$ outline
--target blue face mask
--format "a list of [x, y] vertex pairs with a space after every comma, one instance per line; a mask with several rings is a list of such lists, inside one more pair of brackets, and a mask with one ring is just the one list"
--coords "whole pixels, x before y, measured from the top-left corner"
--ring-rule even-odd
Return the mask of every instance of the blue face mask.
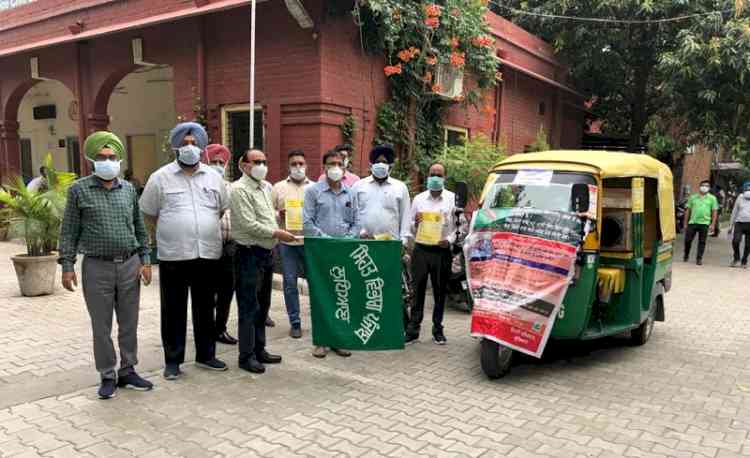
[[199, 148], [193, 145], [186, 145], [178, 149], [178, 153], [177, 157], [179, 162], [188, 166], [194, 166], [200, 161], [201, 151]]
[[444, 177], [436, 176], [430, 176], [427, 180], [427, 189], [431, 191], [439, 191], [443, 190], [444, 186]]
[[379, 179], [383, 179], [387, 177], [389, 173], [389, 168], [390, 170], [389, 164], [385, 163], [376, 163], [371, 165], [371, 170], [374, 177]]

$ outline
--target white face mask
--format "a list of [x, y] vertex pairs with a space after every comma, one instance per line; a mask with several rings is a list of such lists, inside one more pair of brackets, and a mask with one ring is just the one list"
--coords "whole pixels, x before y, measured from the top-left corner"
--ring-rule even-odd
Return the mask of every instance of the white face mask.
[[215, 164], [209, 166], [223, 177], [225, 174], [225, 167], [221, 165]]
[[178, 149], [178, 161], [188, 166], [194, 166], [200, 161], [201, 151], [199, 148], [193, 145], [186, 145]]
[[743, 197], [746, 199], [750, 199], [750, 190], [747, 190], [743, 192]]
[[99, 178], [105, 181], [111, 181], [119, 175], [121, 166], [121, 161], [116, 161], [105, 160], [101, 161], [94, 161], [94, 174]]
[[383, 163], [376, 163], [371, 165], [371, 170], [374, 177], [379, 179], [383, 179], [387, 177], [390, 169], [389, 164]]
[[290, 168], [290, 175], [293, 180], [300, 181], [304, 180], [306, 173], [306, 168], [303, 166], [299, 166], [295, 167]]
[[339, 182], [343, 177], [344, 173], [342, 168], [337, 166], [327, 169], [327, 177], [334, 182]]
[[710, 188], [706, 186], [701, 186], [699, 189], [701, 193], [708, 193]]
[[266, 165], [260, 164], [262, 165], [254, 165], [251, 170], [251, 177], [257, 180], [257, 181], [261, 181], [265, 179], [267, 175], [268, 169]]

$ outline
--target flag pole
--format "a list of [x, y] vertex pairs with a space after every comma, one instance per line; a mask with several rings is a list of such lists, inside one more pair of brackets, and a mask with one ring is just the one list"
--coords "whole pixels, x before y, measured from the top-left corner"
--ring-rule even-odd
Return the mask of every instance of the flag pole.
[[249, 128], [249, 149], [254, 149], [254, 130], [255, 112], [254, 108], [255, 102], [255, 39], [256, 35], [255, 31], [256, 27], [256, 0], [252, 0], [251, 4], [250, 47], [250, 87]]

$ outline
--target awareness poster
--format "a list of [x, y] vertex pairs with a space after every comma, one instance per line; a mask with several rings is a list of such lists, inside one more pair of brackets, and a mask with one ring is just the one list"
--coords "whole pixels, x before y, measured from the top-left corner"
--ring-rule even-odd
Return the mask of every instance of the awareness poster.
[[469, 286], [474, 302], [471, 324], [472, 336], [487, 338], [513, 349], [537, 357], [541, 357], [573, 274], [577, 251], [583, 239], [582, 221], [574, 213], [515, 208], [478, 210], [474, 218], [472, 232], [465, 245]]

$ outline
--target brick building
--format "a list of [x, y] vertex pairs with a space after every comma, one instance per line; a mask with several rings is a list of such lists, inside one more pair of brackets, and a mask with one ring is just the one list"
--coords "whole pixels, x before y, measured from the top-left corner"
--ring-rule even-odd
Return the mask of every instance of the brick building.
[[[0, 179], [16, 174], [32, 175], [48, 152], [60, 168], [86, 173], [86, 165], [80, 155], [80, 140], [94, 130], [110, 129], [128, 142], [128, 165], [142, 181], [170, 156], [162, 147], [165, 137], [178, 118], [192, 119], [202, 112], [213, 141], [222, 142], [238, 153], [247, 147], [249, 134], [249, 1], [239, 0], [20, 0], [0, 3]], [[354, 165], [364, 173], [378, 105], [387, 98], [388, 84], [381, 59], [361, 53], [358, 31], [350, 16], [334, 17], [328, 14], [324, 0], [267, 0], [258, 3], [256, 67], [256, 143], [270, 155], [270, 179], [281, 177], [286, 167], [286, 151], [297, 148], [310, 152], [311, 177], [320, 170], [320, 153], [343, 140], [339, 127], [350, 114], [357, 121], [354, 142], [359, 153]], [[544, 128], [553, 147], [578, 147], [583, 126], [582, 97], [565, 84], [566, 69], [555, 58], [550, 45], [490, 12], [488, 19], [496, 39], [499, 67], [505, 80], [484, 94], [486, 105], [495, 106], [495, 114], [454, 105], [445, 119], [447, 140], [482, 133], [507, 145], [509, 152], [520, 152], [533, 141], [540, 127]]]

